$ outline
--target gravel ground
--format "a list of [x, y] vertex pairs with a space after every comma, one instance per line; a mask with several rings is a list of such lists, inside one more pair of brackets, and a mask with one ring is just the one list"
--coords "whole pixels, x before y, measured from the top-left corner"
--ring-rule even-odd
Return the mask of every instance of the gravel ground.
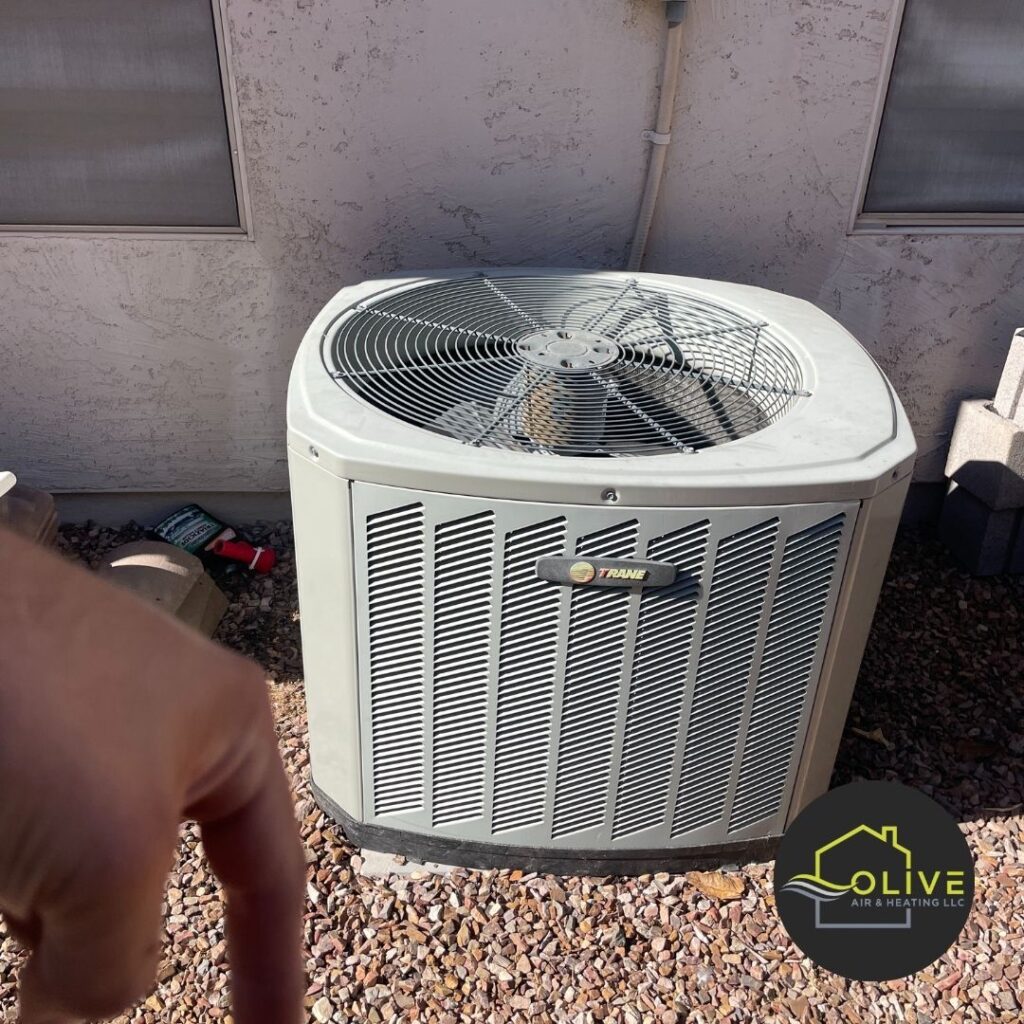
[[[305, 929], [310, 1020], [425, 1021], [620, 1021], [629, 1024], [709, 1022], [1017, 1022], [1024, 1002], [1021, 962], [1024, 945], [1024, 726], [1021, 652], [1024, 578], [973, 580], [955, 568], [941, 547], [924, 535], [906, 534], [898, 541], [836, 769], [836, 784], [857, 778], [901, 780], [929, 792], [957, 816], [978, 860], [976, 907], [956, 947], [913, 978], [878, 984], [851, 982], [816, 968], [790, 944], [773, 909], [772, 864], [757, 863], [727, 870], [740, 895], [726, 900], [703, 895], [698, 876], [653, 875], [636, 878], [567, 878], [457, 869], [447, 876], [412, 875], [378, 880], [360, 874], [361, 860], [310, 798], [292, 559], [287, 552], [269, 579], [235, 575], [222, 584], [232, 604], [217, 636], [266, 666], [284, 758], [294, 786], [310, 866]], [[193, 828], [184, 827], [179, 859], [167, 892], [165, 954], [156, 991], [124, 1021], [230, 1021], [221, 903]], [[68, 555], [93, 562], [101, 551], [137, 535], [133, 530], [64, 529], [61, 543]], [[0, 1018], [14, 1020], [16, 951], [0, 926]], [[283, 553], [290, 549], [287, 526], [264, 527], [261, 534]]]

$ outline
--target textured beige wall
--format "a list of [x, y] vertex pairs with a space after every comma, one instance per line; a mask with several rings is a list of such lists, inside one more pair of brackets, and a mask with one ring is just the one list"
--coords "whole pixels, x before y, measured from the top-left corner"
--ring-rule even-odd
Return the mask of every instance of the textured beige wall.
[[880, 0], [694, 0], [691, 10], [670, 166], [648, 259], [651, 269], [724, 278], [773, 288], [811, 300], [841, 321], [872, 352], [898, 390], [914, 426], [920, 449], [916, 478], [939, 480], [958, 401], [967, 396], [992, 396], [1015, 327], [1024, 321], [1024, 234], [847, 235], [894, 4]]
[[[514, 0], [346, 0], [226, 1], [256, 239], [156, 240], [70, 236], [0, 238], [0, 458], [38, 486], [76, 490], [280, 490], [287, 485], [283, 442], [285, 385], [291, 356], [312, 314], [341, 284], [398, 268], [516, 263], [615, 266], [624, 258], [644, 172], [645, 150], [638, 136], [652, 115], [664, 6], [656, 0]], [[1011, 329], [1021, 317], [1021, 236], [846, 237], [845, 229], [867, 130], [892, 0], [692, 0], [675, 141], [647, 267], [763, 284], [816, 300], [854, 330], [884, 364], [907, 403], [925, 451], [941, 451], [958, 397], [992, 392]], [[936, 453], [922, 461], [921, 478], [935, 478], [942, 461]]]

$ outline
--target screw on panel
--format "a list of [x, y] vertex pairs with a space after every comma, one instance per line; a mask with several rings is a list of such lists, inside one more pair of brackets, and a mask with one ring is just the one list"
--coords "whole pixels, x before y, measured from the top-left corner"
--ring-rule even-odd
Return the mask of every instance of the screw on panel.
[[315, 459], [319, 459], [320, 454], [318, 449], [314, 445], [310, 445], [309, 448], [310, 455]]
[[613, 503], [617, 502], [619, 498], [618, 492], [614, 489], [610, 488], [603, 491], [601, 495], [602, 500], [606, 502]]

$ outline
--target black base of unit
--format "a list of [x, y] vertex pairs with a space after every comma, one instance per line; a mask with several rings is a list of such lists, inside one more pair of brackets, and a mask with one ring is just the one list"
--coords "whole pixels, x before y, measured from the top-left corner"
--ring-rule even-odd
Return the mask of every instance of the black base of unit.
[[662, 871], [673, 872], [773, 859], [779, 837], [772, 837], [690, 848], [619, 850], [573, 850], [527, 847], [436, 837], [359, 822], [344, 811], [312, 782], [313, 794], [321, 808], [341, 826], [350, 842], [362, 848], [401, 855], [420, 863], [430, 862], [477, 869], [517, 868], [529, 872], [583, 876], [638, 875]]

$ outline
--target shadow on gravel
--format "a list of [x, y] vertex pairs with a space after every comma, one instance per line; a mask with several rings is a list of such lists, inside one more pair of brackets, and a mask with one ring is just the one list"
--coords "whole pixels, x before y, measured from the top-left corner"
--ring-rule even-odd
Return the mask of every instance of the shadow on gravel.
[[217, 631], [215, 638], [259, 662], [272, 682], [300, 681], [302, 674], [301, 649], [292, 531], [289, 523], [259, 523], [241, 528], [246, 537], [256, 544], [272, 547], [277, 552], [277, 563], [269, 574], [259, 575], [243, 570], [218, 578], [217, 582], [230, 601], [228, 610]]
[[836, 786], [857, 778], [897, 780], [926, 791], [962, 821], [1020, 813], [1024, 799], [1024, 683], [1022, 631], [1024, 624], [1024, 577], [972, 578], [957, 566], [945, 548], [927, 532], [905, 530], [897, 541], [854, 695], [832, 782]]

